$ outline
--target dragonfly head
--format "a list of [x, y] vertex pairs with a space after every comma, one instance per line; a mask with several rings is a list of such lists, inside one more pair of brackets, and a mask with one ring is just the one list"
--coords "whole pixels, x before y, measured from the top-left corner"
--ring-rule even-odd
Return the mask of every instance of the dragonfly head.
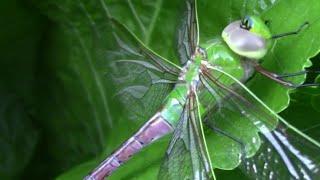
[[265, 56], [268, 50], [269, 44], [269, 40], [270, 42], [272, 36], [270, 30], [262, 19], [257, 16], [247, 16], [241, 20], [238, 20], [231, 23], [223, 30], [222, 35], [224, 40], [231, 49], [231, 50], [240, 55], [248, 58], [255, 59], [260, 59]]

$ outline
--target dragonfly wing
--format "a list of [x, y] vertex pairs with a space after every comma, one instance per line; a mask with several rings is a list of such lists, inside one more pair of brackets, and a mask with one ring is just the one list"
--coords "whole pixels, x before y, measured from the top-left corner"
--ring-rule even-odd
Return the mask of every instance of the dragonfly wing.
[[[312, 179], [320, 176], [320, 148], [319, 143], [299, 131], [285, 121], [271, 110], [248, 89], [243, 84], [224, 72], [215, 68], [213, 73], [205, 70], [201, 77], [201, 81], [216, 103], [210, 109], [206, 119], [209, 126], [216, 127], [223, 130], [238, 142], [244, 142], [243, 152], [242, 156], [243, 164], [241, 167], [250, 175], [258, 179], [277, 179], [281, 177], [285, 179]], [[253, 129], [247, 131], [255, 131], [261, 135], [259, 139], [252, 137], [251, 141], [243, 140], [245, 138], [235, 132], [228, 131], [224, 126], [232, 126], [233, 122], [229, 119], [233, 120], [232, 116], [240, 117], [241, 123], [250, 123]], [[226, 86], [219, 81], [222, 79], [229, 82], [230, 86]]]
[[283, 127], [282, 123], [277, 129], [271, 132], [264, 134], [264, 137], [261, 138], [263, 142], [257, 154], [251, 158], [245, 159], [244, 160], [240, 167], [242, 171], [247, 172], [245, 173], [254, 179], [271, 179], [269, 180], [278, 179], [315, 179], [320, 177], [320, 162], [319, 147], [316, 146], [290, 129]]
[[158, 55], [148, 48], [132, 33], [123, 25], [114, 19], [109, 18], [108, 29], [106, 43], [107, 44], [99, 46], [105, 48], [101, 50], [103, 58], [101, 64], [107, 66], [107, 71], [105, 71], [105, 77], [110, 79], [112, 83], [110, 86], [114, 95], [114, 97], [120, 101], [129, 119], [135, 120], [138, 119], [145, 119], [152, 115], [159, 107], [163, 100], [171, 90], [177, 78], [180, 71], [179, 67]]
[[185, 64], [191, 57], [191, 55], [195, 53], [196, 47], [198, 46], [199, 42], [199, 30], [197, 13], [196, 0], [187, 0], [186, 3], [186, 10], [183, 16], [182, 24], [178, 30], [178, 51], [180, 58], [180, 60], [181, 64]]
[[158, 177], [160, 179], [170, 179], [175, 180], [184, 179], [198, 179], [200, 180], [213, 179], [214, 177], [210, 160], [206, 149], [205, 141], [200, 123], [201, 121], [199, 114], [198, 104], [195, 96], [190, 96], [187, 101], [179, 122], [175, 130], [167, 151], [165, 158], [161, 166]]

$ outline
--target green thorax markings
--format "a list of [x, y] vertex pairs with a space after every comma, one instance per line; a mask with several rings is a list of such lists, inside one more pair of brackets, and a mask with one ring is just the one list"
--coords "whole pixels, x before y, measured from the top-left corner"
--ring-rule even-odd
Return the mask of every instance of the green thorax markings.
[[165, 101], [165, 104], [161, 113], [164, 118], [165, 119], [175, 128], [179, 120], [188, 95], [189, 89], [192, 86], [196, 85], [199, 81], [199, 72], [201, 64], [201, 63], [204, 58], [203, 54], [202, 54], [197, 51], [190, 61], [189, 60], [185, 66], [184, 66], [182, 71], [179, 77], [179, 83], [176, 84], [174, 89], [173, 90], [168, 96]]
[[[218, 67], [219, 68], [240, 80], [244, 75], [244, 69], [241, 60], [242, 57], [234, 53], [227, 45], [222, 39], [215, 39], [210, 42], [211, 43], [205, 44], [203, 46], [207, 54], [207, 62], [212, 66]], [[222, 79], [224, 78], [219, 77], [219, 81], [226, 85], [230, 84], [227, 81], [228, 78]], [[221, 74], [213, 71], [212, 73], [216, 78]]]
[[[208, 44], [203, 45], [203, 50], [206, 52], [197, 51], [191, 61], [190, 61], [184, 66], [179, 78], [180, 82], [176, 84], [174, 89], [168, 96], [165, 101], [165, 104], [161, 112], [162, 115], [174, 128], [178, 122], [187, 98], [190, 86], [195, 85], [195, 86], [199, 83], [200, 68], [204, 63], [208, 63], [212, 66], [218, 67], [229, 73], [240, 80], [244, 74], [244, 70], [240, 60], [240, 56], [232, 52], [224, 42], [220, 38]], [[227, 81], [227, 79], [220, 78], [219, 81], [220, 82], [229, 87], [233, 82]], [[197, 90], [198, 95], [202, 97], [207, 93], [202, 87]], [[215, 77], [219, 78], [220, 73], [212, 72]], [[201, 114], [207, 113], [205, 111], [201, 111]], [[207, 102], [203, 102], [203, 105], [207, 104]], [[202, 54], [205, 53], [206, 55]]]
[[199, 80], [199, 72], [201, 63], [204, 58], [205, 58], [204, 55], [200, 54], [201, 53], [196, 53], [190, 62], [189, 60], [186, 66], [185, 66], [181, 76], [181, 80], [185, 81], [188, 86], [192, 85], [193, 83], [197, 83]]

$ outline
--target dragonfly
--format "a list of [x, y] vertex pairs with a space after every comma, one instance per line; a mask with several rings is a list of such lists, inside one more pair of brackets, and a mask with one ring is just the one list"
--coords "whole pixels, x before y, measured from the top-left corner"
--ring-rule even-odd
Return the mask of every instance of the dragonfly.
[[[153, 79], [150, 88], [161, 87], [167, 90], [158, 111], [132, 136], [84, 178], [88, 180], [99, 180], [109, 176], [142, 149], [166, 135], [172, 133], [171, 139], [159, 171], [158, 179], [215, 179], [213, 163], [208, 144], [206, 129], [226, 137], [238, 144], [241, 148], [241, 152], [238, 157], [241, 161], [240, 167], [251, 177], [255, 179], [314, 179], [320, 176], [320, 144], [287, 122], [271, 109], [244, 85], [256, 72], [288, 88], [295, 88], [307, 86], [315, 86], [319, 84], [295, 84], [285, 78], [308, 73], [304, 71], [290, 74], [279, 74], [269, 71], [260, 65], [261, 60], [268, 52], [270, 45], [274, 39], [297, 34], [309, 24], [304, 22], [296, 31], [280, 34], [272, 34], [267, 23], [258, 16], [250, 15], [229, 24], [223, 31], [221, 37], [203, 45], [199, 45], [199, 30], [196, 0], [186, 0], [185, 16], [178, 34], [178, 45], [181, 67], [162, 57], [144, 45], [127, 27], [116, 20], [106, 11], [111, 44], [106, 55], [109, 61], [111, 74], [115, 74], [115, 84], [127, 83], [125, 78], [116, 77], [121, 73], [119, 66], [138, 66], [148, 72]], [[256, 148], [252, 148], [236, 133], [224, 128], [234, 126], [233, 117], [241, 117], [241, 123], [247, 123], [255, 132], [259, 133], [258, 138], [250, 137]], [[137, 84], [123, 89], [138, 97], [140, 91], [147, 91]], [[155, 101], [157, 96], [153, 95]]]

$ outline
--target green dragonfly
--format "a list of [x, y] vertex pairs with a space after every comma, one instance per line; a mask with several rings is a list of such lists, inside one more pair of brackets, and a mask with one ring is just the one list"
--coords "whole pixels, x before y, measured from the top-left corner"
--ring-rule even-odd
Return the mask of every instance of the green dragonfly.
[[[279, 75], [271, 72], [260, 66], [259, 61], [266, 55], [273, 39], [296, 34], [309, 24], [305, 23], [296, 31], [274, 35], [270, 31], [266, 23], [257, 16], [247, 16], [231, 23], [222, 31], [222, 39], [215, 39], [206, 44], [199, 45], [199, 31], [196, 0], [186, 0], [186, 15], [179, 31], [178, 46], [180, 57], [181, 67], [167, 60], [150, 50], [123, 25], [111, 17], [110, 13], [106, 10], [109, 20], [108, 27], [110, 36], [108, 40], [113, 45], [108, 47], [107, 57], [109, 61], [109, 75], [113, 77], [118, 86], [130, 84], [130, 86], [124, 86], [120, 92], [128, 92], [134, 97], [139, 97], [141, 93], [149, 90], [145, 87], [125, 81], [127, 75], [120, 70], [125, 66], [143, 72], [148, 72], [153, 81], [149, 88], [159, 88], [158, 93], [152, 94], [150, 98], [156, 101], [165, 94], [162, 105], [159, 109], [138, 131], [88, 175], [84, 179], [102, 179], [111, 175], [115, 170], [143, 148], [167, 134], [174, 132], [159, 172], [158, 179], [215, 179], [210, 151], [208, 149], [206, 137], [204, 130], [206, 128], [227, 137], [239, 145], [242, 150], [238, 157], [242, 162], [241, 167], [252, 177], [258, 179], [314, 179], [320, 176], [320, 144], [316, 141], [299, 131], [280, 117], [251, 92], [244, 84], [253, 76], [255, 71], [276, 82], [290, 88], [295, 88], [303, 86], [314, 86], [318, 84], [308, 84], [298, 85], [286, 80], [287, 77], [305, 74], [306, 71], [290, 74]], [[251, 145], [244, 142], [235, 132], [229, 131], [225, 126], [235, 126], [232, 120], [234, 116], [241, 117], [242, 123], [246, 123], [256, 131], [260, 133], [260, 138], [251, 137]]]

